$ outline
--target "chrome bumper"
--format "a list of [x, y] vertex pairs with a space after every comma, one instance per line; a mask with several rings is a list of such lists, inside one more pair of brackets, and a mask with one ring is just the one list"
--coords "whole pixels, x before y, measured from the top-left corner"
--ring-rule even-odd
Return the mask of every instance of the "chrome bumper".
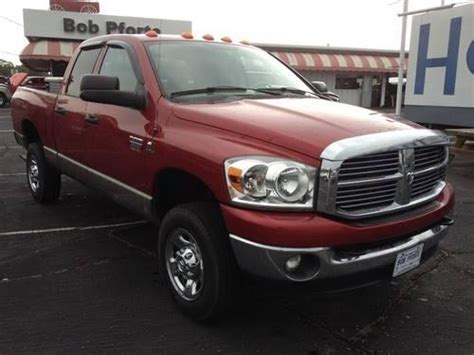
[[[410, 237], [388, 242], [376, 247], [370, 247], [350, 253], [343, 249], [327, 247], [315, 248], [289, 248], [269, 246], [256, 243], [231, 234], [231, 242], [238, 264], [243, 270], [260, 277], [281, 280], [299, 281], [299, 282], [340, 277], [362, 272], [371, 271], [386, 266], [393, 265], [398, 253], [423, 243], [423, 254], [437, 245], [442, 238], [446, 236], [449, 226], [453, 220], [446, 219], [430, 229]], [[301, 254], [301, 269], [296, 272], [290, 272], [285, 265], [288, 259]]]

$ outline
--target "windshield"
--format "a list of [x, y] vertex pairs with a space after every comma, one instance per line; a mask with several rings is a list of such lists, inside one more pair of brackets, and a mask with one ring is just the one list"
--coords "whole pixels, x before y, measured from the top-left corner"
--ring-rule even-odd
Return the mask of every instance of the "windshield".
[[[251, 89], [268, 89], [289, 88], [306, 92], [313, 91], [300, 78], [276, 59], [262, 50], [252, 47], [215, 43], [178, 41], [180, 42], [160, 42], [149, 45], [149, 52], [158, 74], [165, 95], [169, 97], [183, 96], [176, 93], [183, 93], [187, 95], [243, 95], [242, 88], [248, 88], [244, 95], [262, 95], [266, 91], [255, 91]], [[202, 90], [207, 88], [217, 88], [221, 90]], [[238, 89], [233, 92], [232, 88]]]

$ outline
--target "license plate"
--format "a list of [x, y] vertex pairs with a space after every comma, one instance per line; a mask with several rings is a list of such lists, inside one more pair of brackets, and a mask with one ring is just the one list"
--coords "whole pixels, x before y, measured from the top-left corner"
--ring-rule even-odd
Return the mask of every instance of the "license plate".
[[404, 251], [397, 254], [397, 256], [394, 267], [393, 273], [393, 277], [396, 277], [409, 271], [419, 266], [421, 259], [423, 248], [423, 244], [419, 244], [419, 245]]

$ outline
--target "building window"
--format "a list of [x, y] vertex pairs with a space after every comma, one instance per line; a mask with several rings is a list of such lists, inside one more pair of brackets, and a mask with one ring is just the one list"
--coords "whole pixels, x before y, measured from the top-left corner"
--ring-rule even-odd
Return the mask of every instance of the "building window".
[[362, 82], [362, 78], [357, 77], [337, 76], [336, 77], [336, 84], [335, 89], [344, 90], [356, 90], [361, 88]]

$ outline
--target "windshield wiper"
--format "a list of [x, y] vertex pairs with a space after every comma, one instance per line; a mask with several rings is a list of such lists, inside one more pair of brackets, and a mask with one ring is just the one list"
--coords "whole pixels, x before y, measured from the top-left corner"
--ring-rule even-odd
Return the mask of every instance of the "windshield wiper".
[[316, 93], [295, 88], [289, 87], [269, 87], [271, 88], [257, 89], [260, 90], [264, 90], [267, 92], [278, 92], [283, 94], [286, 93], [290, 93], [305, 96], [308, 94], [314, 96], [318, 96]]
[[218, 92], [230, 92], [234, 91], [241, 92], [253, 91], [267, 94], [272, 95], [281, 95], [281, 93], [265, 89], [248, 88], [244, 87], [230, 86], [217, 86], [213, 87], [208, 87], [190, 90], [180, 91], [174, 92], [170, 94], [171, 98], [199, 94], [212, 94]]

